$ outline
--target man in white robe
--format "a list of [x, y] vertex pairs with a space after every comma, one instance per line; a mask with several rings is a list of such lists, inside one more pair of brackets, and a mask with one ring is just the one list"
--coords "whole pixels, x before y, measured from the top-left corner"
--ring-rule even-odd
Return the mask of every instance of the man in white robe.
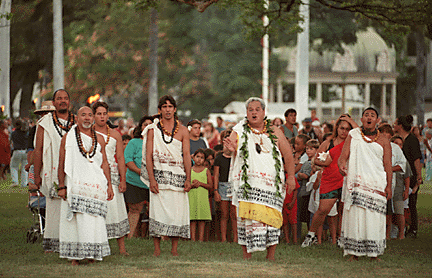
[[378, 121], [378, 112], [373, 108], [367, 108], [362, 115], [361, 121], [363, 126], [350, 131], [338, 162], [340, 171], [346, 178], [342, 193], [342, 199], [344, 206], [341, 233], [339, 244], [344, 250], [344, 255], [351, 255], [350, 260], [358, 260], [358, 256], [367, 256], [374, 260], [383, 253], [386, 246], [386, 219], [387, 201], [392, 197], [392, 154], [389, 140], [376, 129]]
[[172, 96], [167, 95], [160, 98], [158, 106], [160, 117], [155, 119], [153, 123], [147, 126], [143, 132], [143, 150], [141, 170], [141, 179], [145, 184], [149, 184], [150, 194], [149, 223], [149, 230], [150, 236], [153, 236], [155, 249], [154, 253], [155, 257], [160, 255], [160, 244], [161, 236], [167, 236], [171, 238], [172, 242], [172, 247], [171, 252], [173, 256], [178, 256], [177, 246], [178, 246], [179, 237], [186, 238], [190, 238], [190, 217], [189, 204], [187, 192], [191, 189], [191, 165], [189, 132], [187, 128], [181, 125], [176, 118], [176, 102]]
[[106, 144], [105, 148], [111, 176], [111, 181], [113, 185], [114, 197], [112, 201], [108, 202], [108, 211], [106, 219], [108, 238], [116, 238], [119, 248], [120, 255], [129, 255], [126, 251], [124, 238], [130, 231], [128, 217], [123, 193], [126, 191], [126, 168], [124, 156], [124, 150], [121, 135], [118, 131], [109, 127], [107, 123], [108, 117], [108, 105], [104, 102], [96, 102], [92, 107], [95, 118], [94, 128], [97, 133], [102, 135]]
[[74, 124], [75, 118], [73, 114], [69, 112], [69, 95], [64, 89], [59, 89], [54, 93], [53, 100], [53, 104], [56, 110], [42, 117], [38, 122], [35, 139], [34, 170], [35, 184], [46, 198], [46, 222], [44, 233], [43, 246], [44, 252], [58, 252], [59, 248], [59, 221], [61, 201], [56, 192], [54, 184], [58, 184], [58, 177], [57, 179], [60, 143], [62, 138]]
[[[242, 121], [234, 127], [230, 136], [224, 140], [224, 144], [233, 154], [229, 176], [233, 189], [233, 203], [237, 208], [238, 243], [242, 246], [244, 259], [251, 259], [251, 252], [267, 250], [267, 260], [273, 260], [280, 233], [280, 228], [283, 222], [282, 211], [285, 193], [289, 194], [295, 189], [294, 164], [291, 147], [282, 131], [278, 128], [270, 126], [270, 122], [265, 119], [265, 105], [262, 99], [256, 98], [250, 98], [246, 103], [247, 119]], [[284, 169], [288, 174], [285, 180]], [[285, 160], [283, 165], [282, 158]]]
[[94, 118], [91, 108], [83, 107], [78, 110], [77, 124], [61, 140], [58, 176], [59, 183], [58, 196], [62, 198], [61, 203], [59, 238], [59, 248], [60, 258], [67, 258], [72, 260], [72, 265], [79, 265], [79, 260], [88, 259], [90, 263], [100, 259], [111, 254], [108, 241], [105, 218], [107, 213], [107, 201], [112, 200], [114, 195], [111, 184], [110, 172], [105, 151], [105, 139], [91, 128]]

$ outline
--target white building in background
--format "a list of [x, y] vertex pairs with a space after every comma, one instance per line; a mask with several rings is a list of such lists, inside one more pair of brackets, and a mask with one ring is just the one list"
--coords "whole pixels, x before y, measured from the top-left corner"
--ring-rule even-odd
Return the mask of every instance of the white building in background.
[[[384, 40], [371, 28], [357, 33], [357, 43], [353, 45], [343, 45], [345, 52], [341, 54], [335, 51], [324, 51], [322, 55], [311, 49], [309, 59], [309, 85], [314, 87], [315, 95], [314, 99], [309, 98], [309, 110], [317, 110], [317, 116], [322, 122], [334, 119], [343, 113], [349, 112], [357, 120], [361, 115], [362, 109], [371, 106], [371, 85], [380, 85], [380, 104], [377, 108], [384, 120], [393, 121], [396, 117], [396, 80], [397, 76], [395, 50], [387, 46]], [[278, 79], [277, 84], [273, 84], [270, 90], [268, 115], [280, 110], [276, 107], [283, 107], [283, 111], [289, 108], [295, 108], [294, 92], [297, 51], [296, 47], [281, 47], [273, 51], [279, 55], [281, 60], [287, 61], [288, 65], [285, 74]], [[323, 89], [325, 85], [327, 90], [333, 91], [336, 96], [333, 100], [324, 103], [323, 96]], [[299, 122], [304, 119], [298, 119]]]

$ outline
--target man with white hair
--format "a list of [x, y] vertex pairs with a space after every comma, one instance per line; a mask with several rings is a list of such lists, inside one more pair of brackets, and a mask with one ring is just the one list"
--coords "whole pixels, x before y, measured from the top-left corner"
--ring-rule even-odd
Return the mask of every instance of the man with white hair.
[[[244, 259], [251, 259], [251, 252], [267, 250], [267, 260], [274, 260], [275, 251], [278, 241], [283, 220], [282, 211], [286, 189], [288, 187], [288, 194], [295, 188], [294, 163], [291, 147], [282, 131], [278, 128], [272, 126], [269, 120], [265, 119], [265, 104], [261, 98], [250, 98], [246, 103], [247, 119], [243, 120], [235, 126], [230, 136], [224, 140], [224, 144], [233, 154], [229, 179], [233, 187], [233, 204], [237, 207], [238, 223], [238, 243], [242, 246]], [[284, 169], [288, 173], [285, 179]]]
[[58, 189], [58, 196], [63, 199], [61, 203], [59, 238], [59, 248], [60, 258], [67, 258], [72, 260], [72, 265], [78, 265], [80, 260], [88, 259], [91, 263], [111, 254], [108, 241], [105, 218], [108, 210], [107, 201], [112, 200], [114, 195], [112, 187], [109, 166], [105, 150], [105, 142], [103, 136], [97, 133], [92, 127], [94, 116], [91, 108], [84, 106], [78, 110], [77, 124], [61, 140], [58, 174], [59, 185]]

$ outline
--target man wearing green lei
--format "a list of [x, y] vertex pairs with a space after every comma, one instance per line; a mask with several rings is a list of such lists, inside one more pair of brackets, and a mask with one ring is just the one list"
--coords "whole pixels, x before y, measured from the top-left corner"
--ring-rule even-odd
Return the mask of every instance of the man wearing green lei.
[[274, 260], [275, 251], [278, 241], [283, 220], [282, 211], [285, 194], [293, 191], [295, 187], [294, 166], [292, 151], [289, 143], [280, 129], [272, 126], [269, 120], [265, 119], [265, 105], [263, 100], [259, 98], [249, 98], [246, 103], [247, 117], [235, 126], [230, 136], [224, 140], [224, 145], [232, 152], [232, 156], [229, 180], [232, 185], [233, 192], [232, 201], [237, 208], [238, 224], [238, 243], [242, 246], [244, 259], [251, 259], [251, 252], [267, 250], [267, 260]]

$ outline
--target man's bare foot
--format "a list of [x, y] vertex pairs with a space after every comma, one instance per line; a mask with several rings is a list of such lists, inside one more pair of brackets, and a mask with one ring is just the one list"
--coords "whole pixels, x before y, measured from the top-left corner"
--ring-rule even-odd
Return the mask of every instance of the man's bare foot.
[[53, 251], [48, 251], [48, 250], [44, 252], [46, 254], [53, 253]]
[[155, 250], [153, 256], [158, 257], [160, 256], [161, 252], [160, 250]]
[[93, 259], [88, 259], [88, 262], [91, 264], [95, 263], [95, 260]]
[[267, 255], [266, 258], [267, 260], [272, 261], [274, 262], [275, 260], [274, 254], [273, 256], [271, 256]]
[[130, 254], [125, 251], [120, 251], [120, 254], [124, 256], [130, 256], [128, 255]]
[[72, 266], [78, 266], [79, 265], [79, 261], [77, 260], [72, 260], [72, 264], [71, 262]]
[[382, 260], [377, 257], [371, 257], [371, 261], [377, 262], [381, 262]]
[[179, 256], [178, 252], [176, 251], [171, 251], [172, 256]]
[[358, 261], [358, 256], [351, 255], [349, 259], [347, 260], [350, 262], [354, 261]]

